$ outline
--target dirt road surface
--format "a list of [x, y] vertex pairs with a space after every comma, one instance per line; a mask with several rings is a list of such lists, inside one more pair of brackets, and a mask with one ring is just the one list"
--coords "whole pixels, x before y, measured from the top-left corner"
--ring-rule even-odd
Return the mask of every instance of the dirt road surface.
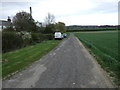
[[79, 40], [72, 34], [71, 34], [69, 38], [63, 40], [55, 49], [50, 52], [45, 56], [38, 61], [32, 64], [31, 66], [12, 77], [10, 80], [7, 80], [3, 81], [3, 88], [109, 88], [113, 87], [113, 86], [108, 78], [101, 68], [99, 66], [94, 59], [88, 52]]

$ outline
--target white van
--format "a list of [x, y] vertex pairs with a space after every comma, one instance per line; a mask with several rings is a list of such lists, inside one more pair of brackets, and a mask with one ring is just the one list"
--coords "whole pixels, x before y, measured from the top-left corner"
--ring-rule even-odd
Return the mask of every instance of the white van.
[[62, 33], [60, 32], [55, 32], [54, 37], [56, 39], [62, 39], [63, 37]]

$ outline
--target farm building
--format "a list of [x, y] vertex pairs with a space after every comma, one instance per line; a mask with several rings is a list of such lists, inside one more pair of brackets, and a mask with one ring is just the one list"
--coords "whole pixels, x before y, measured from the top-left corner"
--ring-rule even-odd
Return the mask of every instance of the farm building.
[[12, 24], [11, 21], [11, 20], [9, 16], [6, 22], [6, 20], [0, 20], [0, 30], [2, 30], [8, 26], [10, 26]]

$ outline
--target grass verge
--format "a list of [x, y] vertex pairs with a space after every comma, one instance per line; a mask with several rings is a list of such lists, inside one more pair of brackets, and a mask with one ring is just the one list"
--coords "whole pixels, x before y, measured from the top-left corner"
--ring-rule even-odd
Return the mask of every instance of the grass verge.
[[2, 65], [2, 76], [3, 78], [11, 74], [12, 73], [20, 70], [31, 64], [37, 60], [38, 60], [43, 56], [46, 54], [61, 42], [58, 40], [47, 40], [49, 41], [44, 41], [41, 43], [39, 43], [35, 45], [30, 46], [17, 50], [6, 53], [3, 54], [2, 57], [3, 60], [6, 60], [6, 62], [3, 62]]
[[114, 82], [119, 86], [120, 86], [120, 62], [118, 56], [119, 52], [118, 54], [118, 35], [117, 37], [118, 33], [116, 32], [104, 32], [102, 33], [75, 33], [75, 37], [76, 35], [83, 43], [86, 47], [90, 49], [90, 53], [93, 53], [94, 54], [96, 59], [101, 66], [103, 68], [108, 72], [110, 76], [114, 78]]

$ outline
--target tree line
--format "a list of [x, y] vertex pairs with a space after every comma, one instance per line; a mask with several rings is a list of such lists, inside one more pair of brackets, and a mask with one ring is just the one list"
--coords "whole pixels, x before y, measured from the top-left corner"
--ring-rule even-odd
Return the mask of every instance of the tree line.
[[52, 14], [48, 13], [48, 14], [45, 18], [44, 26], [43, 23], [38, 22], [38, 21], [36, 22], [30, 14], [24, 11], [20, 12], [16, 13], [16, 14], [11, 21], [13, 22], [10, 25], [6, 26], [6, 28], [2, 30], [2, 51], [3, 53], [14, 50], [25, 47], [29, 45], [33, 45], [34, 44], [39, 43], [45, 40], [52, 40], [54, 37], [54, 32], [58, 31], [63, 33], [66, 32], [66, 28], [64, 23], [62, 22], [60, 22], [56, 23], [55, 20], [55, 16]]
[[56, 24], [55, 20], [55, 16], [52, 14], [48, 13], [48, 14], [45, 18], [44, 22], [44, 26], [43, 23], [38, 22], [38, 21], [36, 22], [30, 14], [31, 13], [28, 13], [24, 11], [20, 12], [16, 13], [17, 14], [13, 17], [12, 21], [12, 25], [7, 26], [3, 31], [15, 31], [19, 32], [22, 31], [33, 32], [37, 32], [37, 33], [39, 32], [44, 34], [53, 33], [57, 31], [62, 32], [62, 33], [66, 32], [66, 30], [65, 23], [61, 22], [57, 22]]

